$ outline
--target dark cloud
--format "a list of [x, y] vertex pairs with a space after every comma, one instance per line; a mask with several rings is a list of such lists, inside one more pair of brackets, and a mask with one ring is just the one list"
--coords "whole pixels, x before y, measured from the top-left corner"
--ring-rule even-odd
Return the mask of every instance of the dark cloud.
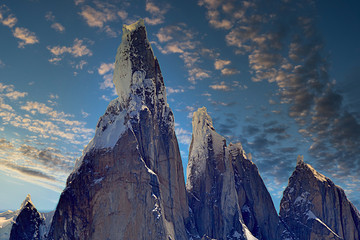
[[46, 180], [55, 181], [57, 180], [54, 177], [47, 174], [38, 170], [28, 167], [17, 165], [13, 163], [9, 162], [6, 162], [1, 160], [0, 163], [0, 165], [4, 165], [6, 167], [14, 170], [24, 174], [30, 176], [41, 178]]
[[286, 147], [278, 149], [283, 153], [294, 153], [298, 151], [299, 149], [296, 147]]
[[14, 148], [13, 144], [5, 139], [6, 138], [0, 138], [0, 150], [9, 150]]
[[288, 126], [282, 125], [277, 125], [279, 126], [275, 126], [270, 128], [266, 128], [264, 132], [270, 134], [282, 134], [286, 133], [286, 131], [288, 128]]
[[246, 137], [247, 136], [252, 136], [260, 132], [260, 128], [257, 126], [253, 125], [250, 125], [243, 127], [243, 131]]
[[39, 149], [30, 145], [23, 144], [18, 150], [25, 156], [29, 157], [37, 161], [45, 166], [55, 169], [67, 172], [71, 170], [72, 166], [69, 165], [69, 161], [62, 155], [58, 149], [48, 147], [48, 148], [43, 149]]
[[269, 127], [275, 125], [279, 123], [278, 121], [272, 120], [273, 121], [264, 122], [263, 125], [265, 127]]

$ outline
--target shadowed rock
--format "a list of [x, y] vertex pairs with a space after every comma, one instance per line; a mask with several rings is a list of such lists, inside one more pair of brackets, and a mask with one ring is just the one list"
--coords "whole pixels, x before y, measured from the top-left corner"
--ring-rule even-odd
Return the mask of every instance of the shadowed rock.
[[335, 185], [330, 179], [319, 173], [310, 165], [305, 163], [300, 155], [297, 160], [297, 165], [292, 175], [289, 179], [288, 185], [283, 194], [280, 209], [280, 216], [289, 227], [298, 239], [305, 240], [309, 239], [313, 240], [318, 239], [322, 239], [326, 240], [333, 239], [356, 240], [360, 239], [360, 214], [350, 201], [347, 198], [344, 191], [340, 187]]

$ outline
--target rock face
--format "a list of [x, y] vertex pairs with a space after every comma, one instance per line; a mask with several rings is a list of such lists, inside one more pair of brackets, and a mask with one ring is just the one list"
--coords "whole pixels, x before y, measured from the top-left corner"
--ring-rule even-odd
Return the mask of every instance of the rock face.
[[19, 214], [16, 219], [15, 223], [12, 226], [9, 240], [37, 240], [41, 239], [41, 227], [44, 223], [40, 213], [36, 209], [31, 201], [30, 195], [28, 195], [23, 203]]
[[296, 168], [289, 180], [289, 183], [283, 194], [280, 209], [280, 216], [289, 227], [298, 239], [305, 240], [309, 239], [313, 240], [318, 239], [325, 239], [323, 240], [333, 239], [356, 240], [360, 239], [360, 214], [350, 201], [347, 198], [343, 190], [334, 184], [330, 179], [319, 173], [310, 165], [305, 163], [299, 155]]
[[124, 26], [122, 41], [117, 53], [113, 80], [119, 97], [110, 103], [105, 113], [100, 119], [97, 125], [95, 136], [84, 150], [83, 155], [77, 163], [74, 172], [69, 176], [66, 187], [61, 196], [55, 212], [48, 239], [185, 239], [189, 239], [185, 225], [190, 224], [182, 164], [177, 141], [174, 130], [174, 121], [173, 114], [167, 103], [165, 88], [158, 61], [154, 56], [147, 38], [144, 24], [142, 20], [131, 25]]
[[245, 236], [249, 232], [243, 222], [241, 215], [241, 211], [238, 204], [238, 198], [235, 183], [235, 176], [229, 151], [226, 146], [225, 138], [216, 133], [210, 117], [207, 113], [205, 108], [200, 108], [194, 113], [193, 120], [193, 132], [192, 141], [190, 147], [187, 171], [187, 179], [186, 188], [188, 193], [189, 205], [193, 213], [195, 225], [200, 235], [205, 238], [226, 239], [251, 239]]
[[261, 239], [277, 240], [280, 239], [292, 239], [292, 235], [285, 227], [279, 218], [270, 195], [262, 179], [256, 166], [246, 155], [240, 143], [238, 143], [233, 145], [231, 144], [227, 147], [234, 171], [235, 186], [238, 198], [238, 202], [241, 212], [243, 220], [247, 227], [256, 238]]
[[[283, 238], [292, 239], [290, 234], [283, 225], [278, 216], [269, 193], [264, 183], [259, 174], [257, 167], [252, 161], [248, 159], [240, 143], [227, 145], [224, 137], [215, 132], [210, 116], [206, 113], [206, 108], [201, 108], [193, 115], [193, 136], [190, 148], [189, 157], [189, 161], [187, 169], [187, 182], [186, 186], [188, 193], [189, 205], [193, 212], [196, 226], [200, 235], [205, 235], [213, 238], [220, 239], [245, 238], [249, 235], [248, 239], [255, 237], [258, 239], [278, 240]], [[208, 222], [203, 220], [208, 218]]]

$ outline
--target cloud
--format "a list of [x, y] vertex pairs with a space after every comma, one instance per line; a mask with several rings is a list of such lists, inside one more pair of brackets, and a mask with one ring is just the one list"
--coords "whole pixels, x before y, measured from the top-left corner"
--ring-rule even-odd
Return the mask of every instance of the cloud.
[[[14, 28], [17, 22], [17, 19], [15, 15], [10, 13], [9, 15], [10, 9], [4, 4], [0, 6], [0, 22], [5, 26], [9, 27], [12, 31], [13, 36], [21, 41], [18, 42], [18, 47], [20, 48], [24, 48], [26, 44], [27, 45], [31, 45], [39, 42], [39, 41], [36, 35], [32, 32], [27, 29], [28, 28], [18, 27]], [[7, 15], [7, 17], [3, 16]]]
[[182, 89], [178, 88], [178, 89], [170, 87], [166, 87], [166, 92], [168, 96], [174, 93], [180, 93], [184, 92], [184, 89]]
[[9, 150], [14, 148], [13, 144], [5, 139], [6, 138], [0, 138], [0, 149], [4, 149]]
[[84, 0], [74, 0], [75, 5], [79, 5], [84, 3], [86, 1]]
[[0, 109], [11, 111], [13, 111], [13, 108], [9, 105], [4, 102], [3, 98], [0, 97]]
[[55, 17], [51, 11], [47, 12], [45, 15], [45, 19], [48, 21], [55, 21]]
[[194, 39], [197, 34], [188, 29], [187, 25], [183, 23], [175, 25], [170, 25], [159, 29], [158, 33], [156, 35], [160, 43], [154, 42], [150, 42], [154, 45], [159, 49], [161, 53], [166, 54], [179, 54], [179, 56], [184, 62], [184, 64], [188, 71], [188, 79], [193, 85], [199, 80], [210, 78], [211, 72], [199, 66], [200, 61], [201, 62], [199, 53], [200, 52], [196, 50], [200, 47], [200, 42]]
[[105, 23], [109, 21], [112, 21], [116, 19], [116, 17], [115, 13], [106, 9], [103, 10], [105, 11], [99, 11], [89, 6], [84, 6], [81, 11], [80, 14], [86, 21], [87, 23], [90, 27], [94, 27], [103, 28]]
[[151, 18], [147, 17], [144, 18], [145, 22], [150, 25], [157, 25], [163, 23], [165, 18], [165, 14], [166, 14], [170, 7], [169, 4], [164, 4], [160, 7], [156, 5], [153, 1], [149, 0], [147, 0], [145, 10], [151, 14]]
[[79, 70], [82, 70], [85, 65], [88, 64], [85, 60], [81, 60], [78, 64], [75, 65], [75, 68]]
[[210, 72], [204, 69], [198, 68], [193, 68], [188, 71], [189, 72], [189, 76], [188, 80], [193, 83], [194, 83], [198, 80], [203, 80], [201, 79], [209, 78], [210, 76]]
[[102, 99], [106, 101], [110, 101], [110, 98], [108, 96], [104, 95], [102, 95], [101, 98]]
[[71, 54], [74, 57], [92, 56], [92, 52], [84, 43], [84, 41], [77, 38], [74, 41], [73, 46], [69, 47], [65, 46], [56, 46], [52, 47], [48, 46], [47, 48], [52, 54], [56, 56], [56, 57], [49, 60], [49, 62], [53, 63], [57, 62], [61, 60], [61, 56], [67, 53]]
[[223, 60], [217, 59], [214, 64], [214, 66], [216, 70], [220, 70], [222, 69], [227, 65], [231, 64], [231, 61], [227, 60]]
[[111, 73], [112, 74], [107, 74], [103, 76], [104, 81], [100, 84], [100, 89], [105, 89], [109, 88], [114, 89], [115, 87], [114, 88], [113, 78], [113, 74]]
[[12, 14], [11, 14], [6, 18], [1, 20], [1, 23], [6, 26], [10, 28], [14, 27], [17, 22], [17, 18]]
[[56, 22], [55, 24], [54, 22], [51, 26], [52, 28], [59, 32], [63, 33], [65, 31], [65, 27], [61, 24]]
[[35, 33], [31, 32], [27, 29], [22, 27], [16, 27], [14, 31], [13, 32], [13, 36], [16, 38], [20, 39], [18, 47], [20, 48], [24, 48], [26, 44], [27, 45], [31, 45], [39, 42], [39, 41], [36, 36]]
[[108, 3], [97, 1], [95, 1], [95, 8], [88, 5], [83, 5], [81, 8], [81, 12], [79, 13], [90, 27], [95, 27], [101, 30], [106, 32], [110, 37], [117, 37], [117, 32], [112, 29], [108, 24], [109, 22], [117, 21], [119, 17], [123, 20], [127, 19], [128, 13], [124, 10], [118, 9], [115, 5]]
[[55, 178], [40, 171], [32, 168], [14, 164], [10, 162], [5, 162], [2, 160], [0, 160], [0, 165], [4, 165], [3, 166], [11, 169], [26, 175], [30, 176], [44, 179], [50, 181], [55, 181]]
[[98, 69], [98, 73], [101, 75], [108, 74], [106, 73], [110, 72], [114, 70], [114, 63], [102, 63]]
[[83, 110], [81, 110], [81, 114], [83, 118], [87, 118], [90, 114], [86, 112]]
[[11, 92], [9, 92], [3, 95], [5, 96], [12, 100], [17, 100], [18, 98], [22, 98], [26, 96], [27, 95], [29, 94], [27, 92], [23, 92], [13, 91]]
[[113, 77], [114, 63], [102, 63], [98, 69], [99, 76], [100, 75], [102, 75], [104, 80], [100, 85], [100, 89], [112, 88], [113, 89], [115, 88], [113, 82]]
[[178, 140], [181, 144], [190, 145], [192, 137], [192, 133], [182, 128], [177, 127], [175, 130], [176, 135]]
[[[25, 101], [21, 98], [26, 98], [29, 94], [17, 91], [13, 85], [7, 85], [0, 83], [0, 117], [2, 125], [0, 129], [2, 132], [6, 126], [11, 126], [12, 133], [19, 137], [15, 140], [0, 137], [0, 162], [2, 174], [7, 174], [19, 179], [49, 188], [56, 191], [61, 191], [64, 181], [73, 167], [74, 159], [81, 153], [78, 149], [83, 147], [91, 138], [95, 131], [85, 127], [86, 123], [75, 120], [73, 115], [59, 111], [49, 105], [35, 101]], [[49, 99], [58, 99], [58, 94], [50, 94]], [[7, 98], [11, 99], [11, 105], [6, 104], [3, 100]], [[56, 148], [58, 143], [62, 148]], [[71, 152], [71, 149], [76, 149], [76, 152]]]
[[223, 81], [219, 84], [210, 85], [208, 86], [214, 90], [229, 91], [231, 90], [229, 86], [225, 84], [225, 82]]
[[239, 74], [240, 72], [239, 70], [232, 68], [233, 69], [225, 68], [223, 69], [221, 69], [221, 74], [224, 75], [232, 75]]
[[214, 63], [214, 66], [216, 70], [221, 70], [221, 74], [224, 75], [232, 75], [240, 73], [241, 72], [235, 69], [226, 68], [224, 67], [231, 64], [231, 62], [230, 60], [226, 60], [216, 59]]
[[48, 60], [50, 63], [56, 64], [62, 60], [63, 59], [59, 57], [55, 57]]

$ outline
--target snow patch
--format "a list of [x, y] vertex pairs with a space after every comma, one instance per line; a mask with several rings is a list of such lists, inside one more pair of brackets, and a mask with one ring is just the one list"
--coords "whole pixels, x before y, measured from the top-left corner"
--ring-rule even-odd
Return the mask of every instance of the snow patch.
[[123, 134], [128, 127], [125, 124], [125, 117], [127, 113], [126, 110], [120, 111], [117, 105], [119, 100], [115, 99], [116, 100], [111, 101], [109, 105], [106, 113], [100, 119], [96, 129], [95, 135], [88, 145], [84, 150], [85, 153], [92, 149], [113, 148], [122, 134]]
[[250, 240], [258, 240], [257, 238], [253, 236], [251, 232], [250, 232], [245, 224], [242, 224], [244, 231], [244, 235], [245, 239]]

